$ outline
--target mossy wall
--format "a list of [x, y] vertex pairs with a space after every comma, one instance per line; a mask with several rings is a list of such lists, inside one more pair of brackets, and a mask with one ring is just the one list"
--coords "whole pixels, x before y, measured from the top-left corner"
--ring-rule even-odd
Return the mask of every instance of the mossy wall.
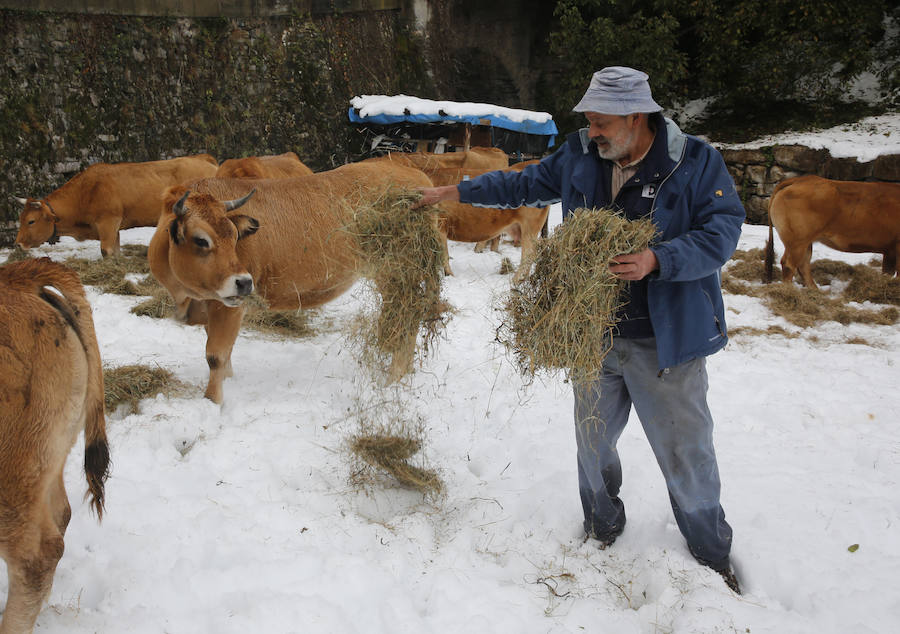
[[206, 151], [218, 159], [293, 151], [316, 172], [346, 162], [360, 145], [346, 119], [349, 100], [353, 95], [408, 93], [427, 97], [433, 94], [419, 38], [410, 32], [400, 11], [375, 11], [317, 16], [297, 15], [250, 18], [184, 18], [50, 13], [2, 9], [0, 13], [0, 185], [0, 243], [8, 244], [20, 206], [9, 197], [44, 196], [91, 163], [155, 160]]

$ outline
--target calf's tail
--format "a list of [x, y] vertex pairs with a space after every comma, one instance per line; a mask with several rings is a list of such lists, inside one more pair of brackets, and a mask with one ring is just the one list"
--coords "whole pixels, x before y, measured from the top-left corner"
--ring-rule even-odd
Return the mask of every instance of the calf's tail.
[[88, 487], [88, 493], [92, 499], [91, 505], [101, 520], [104, 509], [105, 495], [104, 486], [109, 472], [110, 458], [105, 425], [104, 396], [104, 382], [101, 359], [93, 322], [91, 309], [78, 274], [69, 268], [45, 258], [28, 262], [25, 266], [29, 269], [21, 278], [34, 293], [56, 309], [77, 335], [84, 351], [88, 367], [87, 393], [85, 400], [85, 451], [84, 466]]

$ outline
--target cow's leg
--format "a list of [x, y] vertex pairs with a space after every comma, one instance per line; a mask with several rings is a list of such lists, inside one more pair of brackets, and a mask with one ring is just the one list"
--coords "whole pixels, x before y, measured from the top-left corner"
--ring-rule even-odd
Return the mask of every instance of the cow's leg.
[[519, 231], [521, 243], [520, 265], [517, 269], [513, 279], [514, 284], [520, 282], [528, 275], [534, 256], [536, 240], [540, 232], [540, 225], [534, 229], [523, 227]]
[[477, 242], [473, 252], [482, 253], [485, 248], [489, 246], [492, 252], [499, 252], [499, 245], [501, 237], [501, 233], [489, 239]]
[[62, 469], [50, 490], [50, 503], [54, 521], [60, 532], [60, 534], [64, 536], [71, 517], [71, 509], [65, 488]]
[[799, 260], [798, 269], [804, 284], [807, 287], [817, 289], [817, 285], [813, 278], [811, 271], [812, 243], [806, 249], [802, 256], [802, 260]]
[[449, 261], [450, 260], [447, 234], [445, 230], [441, 229], [440, 232], [440, 238], [442, 243], [443, 257], [443, 271], [445, 276], [453, 276]]
[[239, 332], [244, 310], [243, 306], [231, 308], [217, 301], [208, 301], [207, 306], [208, 314], [206, 356], [210, 371], [205, 397], [216, 403], [222, 403], [223, 397], [222, 382], [229, 374], [231, 367], [230, 359], [233, 346]]
[[120, 253], [120, 244], [119, 231], [121, 223], [121, 217], [116, 217], [106, 218], [97, 222], [96, 228], [100, 241], [101, 254], [105, 257], [112, 256], [118, 256]]
[[785, 283], [792, 283], [795, 273], [799, 273], [804, 284], [808, 287], [813, 288], [818, 288], [812, 277], [810, 263], [812, 252], [812, 244], [801, 244], [799, 245], [785, 245], [785, 250], [781, 259], [782, 273], [782, 281]]
[[38, 524], [26, 530], [19, 541], [11, 545], [7, 552], [8, 592], [7, 602], [0, 627], [0, 634], [31, 632], [43, 603], [49, 594], [57, 564], [63, 553], [64, 547], [63, 537], [51, 516], [49, 507], [44, 506], [40, 513], [41, 518]]
[[893, 276], [898, 272], [897, 265], [897, 255], [900, 250], [900, 244], [895, 244], [883, 253], [882, 272], [887, 275]]

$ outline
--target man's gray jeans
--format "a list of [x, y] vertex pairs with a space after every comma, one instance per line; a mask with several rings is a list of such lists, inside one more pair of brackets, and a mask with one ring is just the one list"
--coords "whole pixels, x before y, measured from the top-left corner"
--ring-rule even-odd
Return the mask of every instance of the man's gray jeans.
[[622, 471], [616, 444], [627, 422], [633, 404], [665, 479], [676, 521], [694, 557], [702, 563], [718, 570], [728, 567], [732, 533], [720, 504], [720, 482], [713, 442], [713, 423], [706, 399], [708, 384], [705, 359], [699, 358], [659, 372], [654, 338], [628, 339], [614, 337], [612, 350], [603, 362], [602, 374], [597, 380], [585, 383], [573, 381], [579, 482], [587, 535], [609, 542], [623, 531], [626, 519], [623, 503], [618, 496], [622, 480]]

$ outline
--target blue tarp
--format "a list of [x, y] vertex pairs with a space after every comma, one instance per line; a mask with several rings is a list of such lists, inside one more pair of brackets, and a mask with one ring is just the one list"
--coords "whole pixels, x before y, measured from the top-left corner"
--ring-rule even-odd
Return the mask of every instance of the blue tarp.
[[539, 122], [531, 120], [515, 121], [502, 116], [490, 114], [482, 116], [460, 116], [442, 115], [438, 113], [393, 115], [383, 114], [361, 117], [356, 108], [350, 106], [348, 114], [351, 122], [365, 124], [365, 123], [386, 125], [406, 122], [417, 123], [468, 123], [474, 125], [488, 125], [533, 135], [549, 136], [548, 147], [553, 145], [558, 130], [554, 122], [551, 118], [545, 122]]

